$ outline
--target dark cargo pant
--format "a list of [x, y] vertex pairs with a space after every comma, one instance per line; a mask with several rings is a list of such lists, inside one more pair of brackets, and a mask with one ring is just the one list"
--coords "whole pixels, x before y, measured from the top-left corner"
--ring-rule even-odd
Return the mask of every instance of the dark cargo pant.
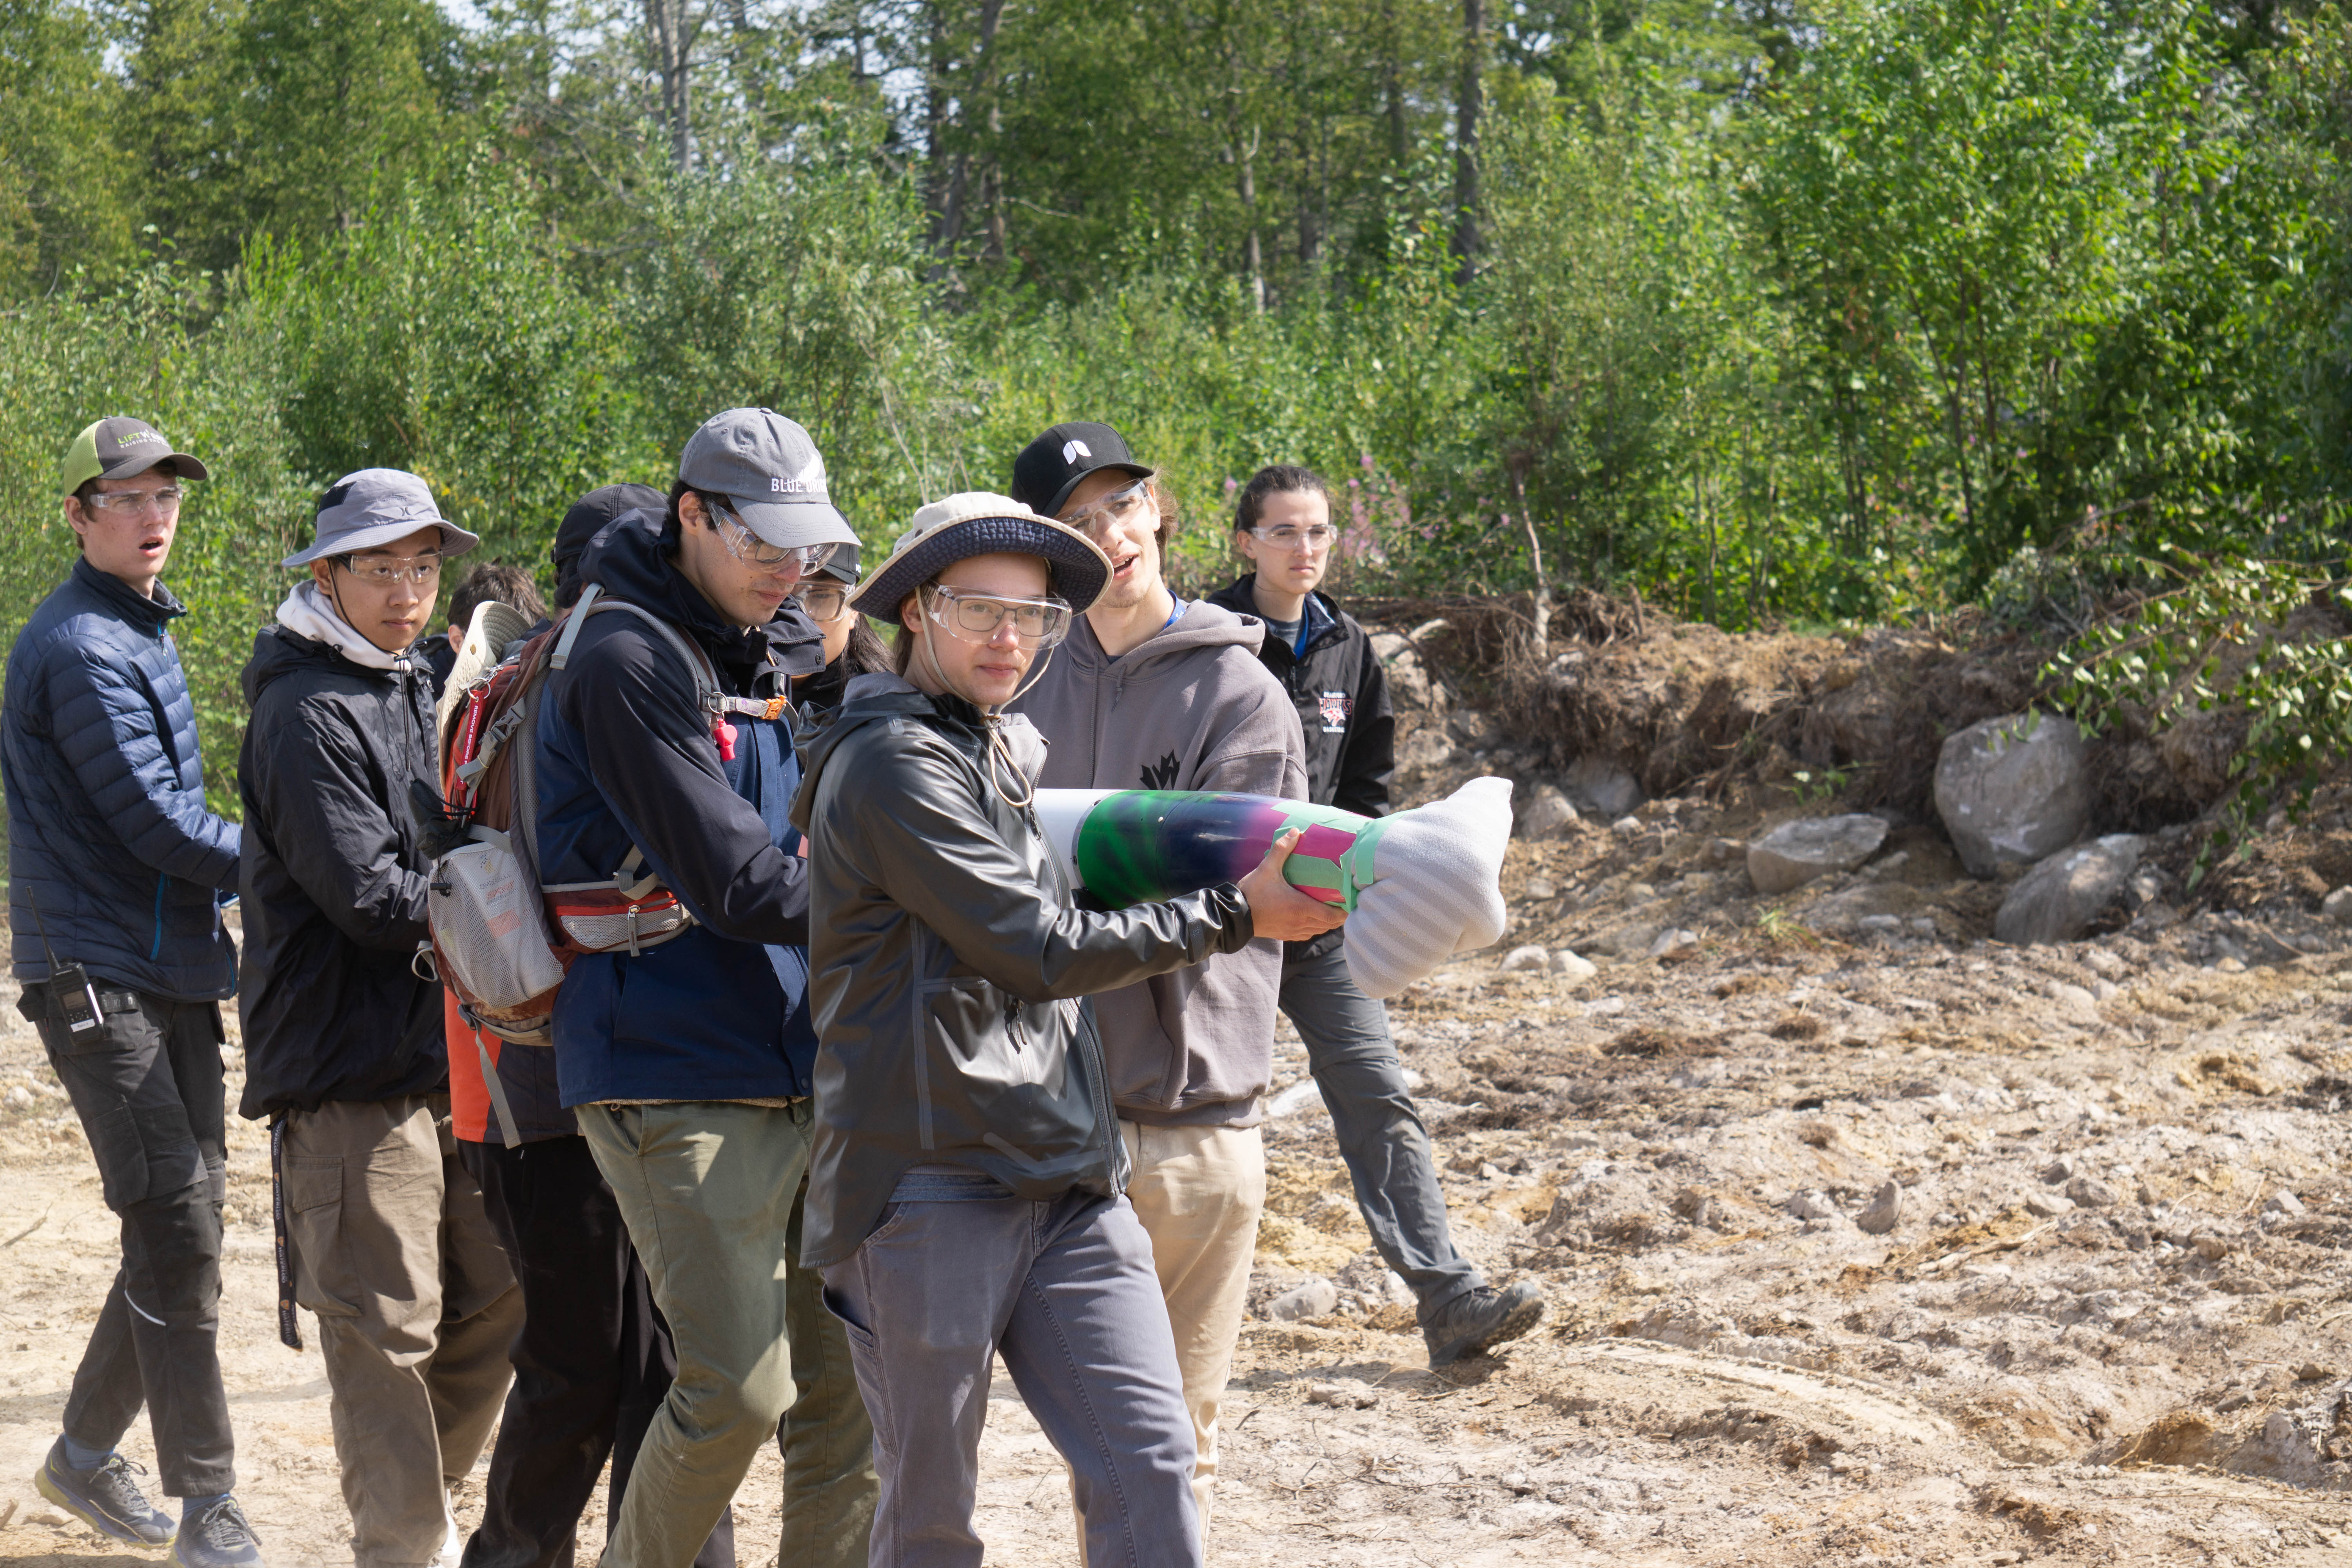
[[1427, 1131], [1408, 1089], [1382, 1003], [1365, 995], [1347, 969], [1343, 949], [1336, 946], [1327, 953], [1284, 963], [1278, 1003], [1306, 1045], [1310, 1071], [1333, 1118], [1335, 1139], [1349, 1173], [1361, 1216], [1380, 1255], [1413, 1291], [1423, 1323], [1446, 1304], [1486, 1281], [1451, 1243], [1447, 1213]]
[[102, 989], [103, 1026], [77, 1035], [51, 1017], [45, 986], [27, 986], [18, 1009], [37, 1025], [53, 1068], [72, 1100], [100, 1173], [105, 1204], [121, 1220], [122, 1258], [68, 1393], [62, 1430], [74, 1443], [100, 1451], [116, 1447], [144, 1404], [148, 1407], [163, 1492], [172, 1497], [207, 1496], [234, 1489], [233, 1443], [217, 1351], [222, 1221], [226, 1180], [221, 1018], [215, 1003], [179, 1003], [110, 988]]

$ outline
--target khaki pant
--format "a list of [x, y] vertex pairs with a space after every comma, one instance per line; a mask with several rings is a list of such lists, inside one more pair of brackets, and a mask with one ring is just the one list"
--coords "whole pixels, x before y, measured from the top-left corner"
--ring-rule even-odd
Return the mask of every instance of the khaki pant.
[[822, 1305], [822, 1280], [798, 1263], [798, 1247], [813, 1134], [813, 1107], [803, 1099], [783, 1108], [718, 1101], [581, 1106], [577, 1117], [593, 1159], [611, 1188], [674, 1340], [677, 1372], [641, 1444], [617, 1517], [611, 1520], [603, 1568], [688, 1568], [772, 1434], [782, 1437], [786, 1468], [779, 1568], [859, 1568], [866, 1563], [878, 1487], [872, 1435], [842, 1323]]
[[315, 1312], [331, 1393], [331, 1415], [358, 1568], [408, 1568], [432, 1561], [449, 1535], [446, 1489], [469, 1471], [488, 1437], [511, 1375], [507, 1352], [520, 1321], [521, 1298], [484, 1209], [479, 1189], [457, 1160], [446, 1095], [369, 1102], [333, 1102], [286, 1117], [282, 1169], [299, 1302]]
[[1217, 1418], [1245, 1308], [1256, 1233], [1266, 1189], [1263, 1137], [1257, 1128], [1147, 1126], [1122, 1121], [1119, 1126], [1134, 1167], [1127, 1196], [1152, 1242], [1154, 1263], [1170, 1317], [1186, 1405], [1193, 1421], [1198, 1456], [1192, 1485], [1205, 1540], [1218, 1462]]

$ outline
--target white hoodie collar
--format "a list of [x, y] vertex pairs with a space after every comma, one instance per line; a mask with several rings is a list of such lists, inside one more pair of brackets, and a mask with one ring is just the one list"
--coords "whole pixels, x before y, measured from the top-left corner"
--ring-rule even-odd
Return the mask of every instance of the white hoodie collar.
[[299, 635], [330, 645], [351, 661], [368, 668], [390, 671], [407, 671], [414, 667], [409, 653], [389, 654], [369, 641], [338, 614], [314, 577], [299, 582], [277, 610], [277, 622]]

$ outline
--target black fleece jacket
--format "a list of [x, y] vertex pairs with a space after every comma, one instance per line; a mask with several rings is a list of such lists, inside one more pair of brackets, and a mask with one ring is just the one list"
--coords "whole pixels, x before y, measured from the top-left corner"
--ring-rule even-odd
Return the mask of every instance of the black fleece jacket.
[[[1260, 659], [1293, 698], [1304, 730], [1311, 801], [1374, 818], [1390, 811], [1390, 782], [1393, 768], [1394, 719], [1382, 667], [1364, 629], [1327, 594], [1312, 595], [1328, 621], [1301, 654], [1270, 634], [1259, 646]], [[1262, 617], [1254, 599], [1255, 574], [1249, 574], [1206, 600], [1235, 613]]]
[[[1259, 647], [1261, 661], [1292, 697], [1304, 731], [1310, 800], [1372, 818], [1390, 812], [1390, 783], [1394, 765], [1394, 719], [1382, 667], [1362, 626], [1330, 596], [1318, 592], [1311, 596], [1320, 614], [1310, 616], [1319, 626], [1302, 654], [1272, 634]], [[1263, 617], [1254, 600], [1255, 573], [1208, 597], [1208, 602], [1237, 613]], [[1285, 944], [1286, 962], [1323, 955], [1343, 944], [1343, 930], [1304, 942]]]

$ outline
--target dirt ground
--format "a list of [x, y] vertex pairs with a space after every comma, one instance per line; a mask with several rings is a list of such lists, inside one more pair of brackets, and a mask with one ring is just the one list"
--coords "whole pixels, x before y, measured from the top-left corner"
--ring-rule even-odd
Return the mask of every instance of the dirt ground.
[[[2352, 1562], [2352, 1188], [2345, 1178], [2352, 964], [2325, 921], [2149, 914], [2095, 942], [2015, 951], [1982, 940], [1993, 890], [1961, 879], [1937, 845], [1895, 834], [1874, 866], [1773, 901], [1754, 900], [1721, 841], [1765, 820], [1663, 801], [1628, 829], [1586, 825], [1511, 851], [1512, 933], [1400, 998], [1391, 1013], [1436, 1141], [1459, 1242], [1494, 1275], [1542, 1280], [1552, 1320], [1508, 1352], [1433, 1374], [1356, 1216], [1324, 1114], [1286, 1032], [1269, 1137], [1273, 1191], [1254, 1300], [1320, 1273], [1342, 1289], [1333, 1316], [1247, 1327], [1229, 1404], [1213, 1563], [1440, 1564], [2313, 1563]], [[29, 1486], [113, 1259], [112, 1229], [78, 1132], [29, 1033], [4, 1008], [0, 1077], [0, 1559], [85, 1565], [123, 1554], [49, 1514]], [[275, 1342], [263, 1137], [236, 1129], [224, 1342], [246, 1502], [277, 1565], [350, 1561], [319, 1364]], [[996, 1562], [1074, 1563], [1061, 1468], [1001, 1381], [987, 1436], [981, 1524]], [[743, 1562], [774, 1552], [779, 1464], [769, 1453], [740, 1494]], [[1596, 973], [1503, 973], [1507, 949], [1577, 942], [1595, 954]], [[1884, 1235], [1855, 1223], [1891, 1182], [1898, 1213]], [[1653, 960], [1648, 931], [1687, 929], [1696, 942]]]

